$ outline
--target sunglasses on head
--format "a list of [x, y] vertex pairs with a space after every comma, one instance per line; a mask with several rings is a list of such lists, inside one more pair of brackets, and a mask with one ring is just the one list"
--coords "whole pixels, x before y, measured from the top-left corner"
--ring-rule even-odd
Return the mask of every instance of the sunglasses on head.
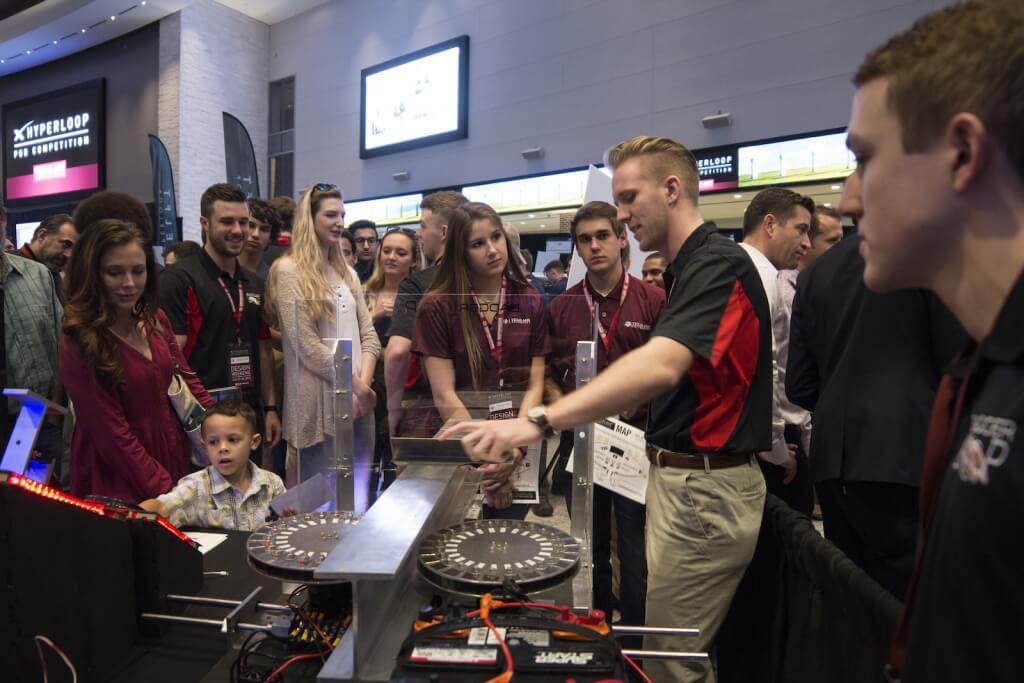
[[385, 234], [386, 235], [393, 233], [399, 233], [407, 236], [415, 240], [419, 237], [414, 230], [404, 227], [398, 227], [396, 226], [386, 229]]
[[316, 183], [312, 189], [317, 192], [324, 192], [339, 191], [339, 187], [335, 184], [323, 183]]

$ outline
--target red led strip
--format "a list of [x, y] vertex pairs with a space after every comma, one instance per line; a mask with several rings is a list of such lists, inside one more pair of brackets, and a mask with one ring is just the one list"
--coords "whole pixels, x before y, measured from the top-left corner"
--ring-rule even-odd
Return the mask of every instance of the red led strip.
[[35, 481], [16, 474], [7, 475], [7, 483], [45, 498], [58, 501], [67, 504], [92, 512], [101, 516], [106, 516], [108, 512], [106, 506], [100, 503], [85, 501], [52, 488], [42, 485]]
[[[67, 504], [106, 517], [124, 517], [125, 515], [115, 510], [108, 509], [104, 504], [82, 500], [53, 488], [45, 486], [31, 479], [15, 474], [0, 475], [0, 482], [5, 478], [7, 483], [39, 496]], [[179, 539], [194, 547], [198, 547], [197, 543], [186, 534], [179, 530], [162, 517], [158, 515], [152, 515], [156, 522]], [[131, 518], [146, 519], [148, 518], [136, 513], [130, 513]]]

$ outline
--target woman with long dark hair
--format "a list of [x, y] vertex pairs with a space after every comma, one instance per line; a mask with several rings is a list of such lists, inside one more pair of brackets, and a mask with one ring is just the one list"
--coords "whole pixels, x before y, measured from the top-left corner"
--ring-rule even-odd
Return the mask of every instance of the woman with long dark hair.
[[[502, 418], [524, 413], [542, 402], [544, 375], [544, 358], [549, 350], [546, 312], [541, 296], [528, 284], [499, 215], [487, 204], [472, 202], [454, 210], [449, 220], [444, 255], [436, 278], [418, 309], [411, 351], [421, 356], [441, 422], [474, 417]], [[485, 475], [485, 501], [495, 508], [505, 508], [512, 503], [512, 491], [507, 479], [508, 471], [497, 465]], [[475, 405], [467, 407], [465, 398], [473, 394]], [[520, 506], [513, 516], [525, 515], [526, 506]]]
[[135, 503], [166, 493], [183, 476], [191, 472], [190, 443], [166, 395], [177, 367], [194, 395], [206, 407], [213, 402], [182, 356], [165, 315], [158, 308], [154, 258], [146, 235], [133, 224], [115, 220], [100, 220], [88, 226], [80, 237], [70, 263], [67, 281], [68, 298], [60, 344], [60, 376], [77, 415], [71, 450], [72, 492], [78, 495], [97, 494], [119, 498]]

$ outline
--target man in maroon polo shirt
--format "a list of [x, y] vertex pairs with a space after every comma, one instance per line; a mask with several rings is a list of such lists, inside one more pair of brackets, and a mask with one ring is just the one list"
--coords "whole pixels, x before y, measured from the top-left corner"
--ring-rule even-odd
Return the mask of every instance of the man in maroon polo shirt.
[[[594, 340], [594, 315], [598, 317], [597, 371], [601, 372], [622, 355], [647, 342], [665, 304], [665, 291], [625, 273], [620, 253], [626, 241], [625, 226], [617, 220], [615, 206], [595, 200], [583, 206], [569, 224], [572, 239], [587, 270], [583, 280], [555, 299], [549, 307], [551, 351], [548, 362], [548, 376], [552, 395], [558, 397], [575, 389], [575, 359], [577, 342]], [[594, 606], [611, 616], [613, 607], [611, 560], [611, 515], [614, 510], [617, 532], [617, 553], [620, 565], [619, 608], [624, 624], [643, 624], [647, 577], [644, 549], [645, 506], [628, 498], [598, 486], [593, 491], [593, 533], [592, 537]], [[641, 406], [623, 416], [630, 423], [640, 427], [646, 426], [647, 406]], [[573, 442], [573, 431], [564, 431], [559, 452], [567, 457]], [[566, 490], [566, 501], [571, 512], [571, 485]]]
[[[658, 250], [673, 261], [665, 275], [669, 301], [647, 343], [619, 358], [585, 387], [548, 406], [533, 408], [521, 419], [457, 425], [439, 435], [444, 438], [462, 434], [465, 450], [473, 459], [497, 461], [512, 448], [529, 445], [552, 433], [626, 411], [651, 399], [646, 437], [652, 464], [647, 492], [646, 552], [648, 568], [647, 625], [698, 627], [701, 634], [687, 641], [688, 649], [709, 651], [756, 545], [765, 498], [765, 484], [754, 454], [771, 447], [772, 333], [768, 302], [759, 277], [746, 252], [703, 220], [698, 210], [698, 176], [695, 159], [687, 148], [668, 138], [641, 136], [619, 143], [609, 154], [618, 219], [628, 225], [644, 251]], [[647, 673], [655, 681], [715, 681], [714, 669], [705, 662], [647, 661]], [[644, 642], [649, 649], [668, 650], [678, 647], [678, 640], [650, 635]]]

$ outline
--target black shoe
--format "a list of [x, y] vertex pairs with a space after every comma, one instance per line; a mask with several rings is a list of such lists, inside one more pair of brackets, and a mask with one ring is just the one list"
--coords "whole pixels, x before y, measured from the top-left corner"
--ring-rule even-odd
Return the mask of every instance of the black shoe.
[[535, 515], [544, 518], [553, 516], [553, 508], [550, 502], [547, 491], [543, 487], [539, 494], [539, 502], [532, 506], [532, 510]]

